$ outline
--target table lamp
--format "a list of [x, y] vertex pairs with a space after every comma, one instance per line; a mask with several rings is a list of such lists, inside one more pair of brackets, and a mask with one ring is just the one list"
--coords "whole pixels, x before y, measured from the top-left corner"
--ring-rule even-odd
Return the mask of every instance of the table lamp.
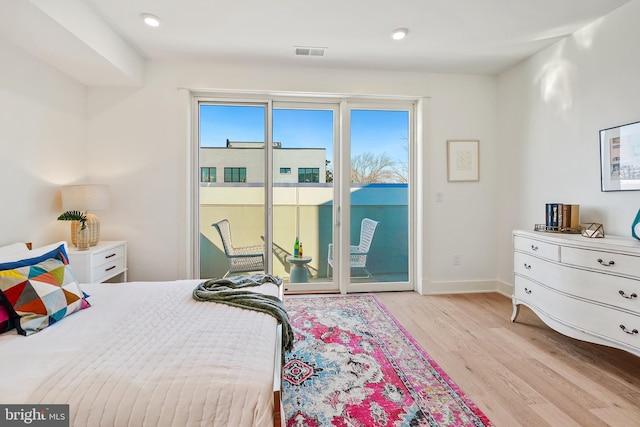
[[[75, 210], [84, 212], [87, 217], [86, 224], [89, 230], [89, 245], [94, 246], [100, 241], [100, 222], [96, 215], [87, 212], [91, 211], [107, 209], [109, 205], [108, 185], [99, 185], [87, 184], [85, 185], [71, 185], [62, 187], [62, 205], [63, 211], [70, 211]], [[78, 220], [71, 223], [71, 239], [73, 244], [77, 246], [77, 228], [79, 224]]]

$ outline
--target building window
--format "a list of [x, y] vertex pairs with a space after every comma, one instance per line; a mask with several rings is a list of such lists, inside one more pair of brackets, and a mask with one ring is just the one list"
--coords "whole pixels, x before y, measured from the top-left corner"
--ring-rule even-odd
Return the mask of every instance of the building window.
[[319, 183], [319, 168], [298, 168], [298, 183]]
[[287, 167], [282, 167], [284, 168], [280, 168], [280, 174], [291, 174], [291, 168]]
[[200, 182], [207, 183], [215, 183], [216, 181], [216, 167], [201, 167], [201, 171]]
[[246, 182], [246, 167], [224, 167], [224, 182]]

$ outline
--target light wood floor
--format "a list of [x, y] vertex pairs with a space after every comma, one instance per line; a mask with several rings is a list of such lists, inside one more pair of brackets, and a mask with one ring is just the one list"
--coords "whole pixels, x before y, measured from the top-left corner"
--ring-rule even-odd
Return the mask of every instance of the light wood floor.
[[640, 358], [623, 351], [580, 341], [564, 336], [550, 329], [529, 309], [523, 305], [516, 323], [509, 322], [512, 308], [510, 299], [498, 294], [479, 294], [424, 296], [409, 292], [377, 293], [379, 299], [403, 326], [433, 358], [463, 391], [488, 417], [496, 427], [538, 426], [640, 426]]

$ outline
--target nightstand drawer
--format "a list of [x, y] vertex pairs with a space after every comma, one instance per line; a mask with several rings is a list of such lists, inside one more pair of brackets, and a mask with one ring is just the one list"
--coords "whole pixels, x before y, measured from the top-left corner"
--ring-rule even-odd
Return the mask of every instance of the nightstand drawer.
[[93, 268], [91, 276], [93, 282], [101, 282], [115, 275], [123, 272], [125, 267], [125, 262], [124, 257], [120, 257], [106, 262], [99, 266]]
[[119, 259], [124, 257], [125, 253], [125, 248], [124, 244], [117, 246], [92, 254], [92, 265], [97, 266], [101, 266], [104, 264], [114, 263], [115, 260]]

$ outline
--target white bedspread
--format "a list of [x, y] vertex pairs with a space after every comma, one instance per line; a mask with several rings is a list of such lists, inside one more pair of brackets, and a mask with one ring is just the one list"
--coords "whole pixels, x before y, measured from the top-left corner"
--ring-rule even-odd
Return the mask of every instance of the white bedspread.
[[[272, 426], [273, 404], [273, 372], [277, 321], [266, 314], [208, 302], [198, 302], [192, 299], [191, 292], [200, 280], [171, 282], [81, 285], [93, 307], [73, 314], [43, 331], [28, 337], [19, 336], [13, 331], [0, 335], [0, 403], [69, 403], [72, 425], [77, 426]], [[278, 296], [278, 288], [271, 283], [253, 289]]]

